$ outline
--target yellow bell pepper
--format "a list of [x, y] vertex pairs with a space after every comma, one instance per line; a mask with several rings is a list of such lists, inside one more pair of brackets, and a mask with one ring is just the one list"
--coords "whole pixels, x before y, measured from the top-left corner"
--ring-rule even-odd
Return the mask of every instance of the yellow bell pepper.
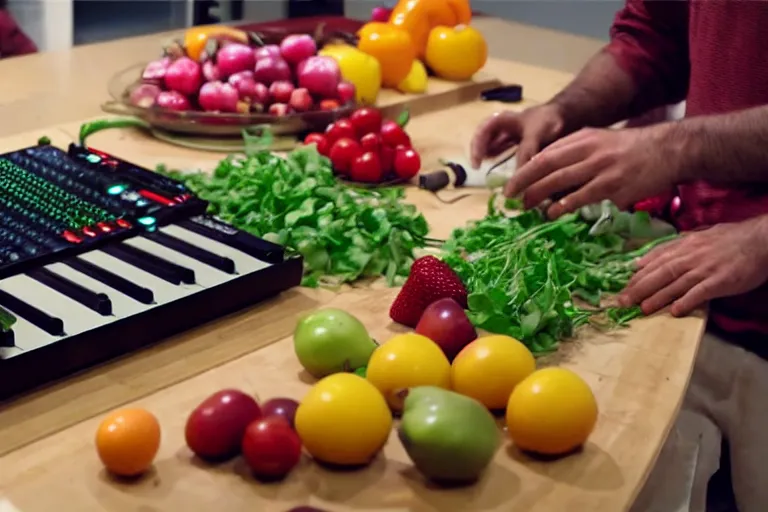
[[461, 81], [468, 80], [485, 65], [488, 57], [487, 43], [480, 32], [469, 26], [460, 25], [455, 27], [441, 26], [435, 27], [430, 32], [425, 52], [425, 62], [437, 77], [449, 80]]
[[430, 31], [437, 26], [447, 26], [451, 27], [461, 24], [467, 24], [471, 21], [472, 13], [469, 0], [400, 0], [391, 13], [389, 22], [404, 29], [410, 34], [418, 57], [423, 57]]
[[356, 91], [356, 99], [358, 103], [371, 105], [375, 103], [382, 84], [382, 73], [380, 64], [376, 58], [361, 51], [353, 46], [341, 43], [331, 43], [322, 48], [317, 54], [333, 58], [339, 65], [343, 79], [355, 85]]
[[415, 94], [423, 93], [427, 90], [428, 82], [428, 75], [424, 65], [420, 60], [415, 59], [412, 64], [411, 70], [404, 80], [397, 86], [397, 90], [404, 93]]

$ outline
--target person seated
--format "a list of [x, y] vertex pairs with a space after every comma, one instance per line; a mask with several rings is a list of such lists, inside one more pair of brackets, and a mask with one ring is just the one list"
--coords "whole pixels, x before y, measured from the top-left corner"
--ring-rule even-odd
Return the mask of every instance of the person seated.
[[5, 58], [36, 53], [38, 49], [35, 43], [22, 30], [8, 9], [7, 4], [7, 0], [0, 0], [0, 59]]

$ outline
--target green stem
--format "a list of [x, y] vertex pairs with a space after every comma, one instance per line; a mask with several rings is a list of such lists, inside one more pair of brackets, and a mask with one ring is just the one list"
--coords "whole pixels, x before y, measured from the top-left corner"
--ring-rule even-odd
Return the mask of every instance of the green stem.
[[84, 147], [86, 140], [90, 135], [103, 130], [117, 128], [135, 128], [148, 129], [149, 125], [143, 120], [131, 117], [120, 117], [97, 120], [85, 123], [81, 125], [79, 133], [79, 144]]

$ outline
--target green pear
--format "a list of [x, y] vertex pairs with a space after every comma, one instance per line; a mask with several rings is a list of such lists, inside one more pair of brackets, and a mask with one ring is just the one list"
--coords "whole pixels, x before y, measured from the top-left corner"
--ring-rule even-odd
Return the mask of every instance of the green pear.
[[361, 322], [351, 314], [339, 309], [327, 308], [305, 315], [297, 324], [293, 338], [295, 351], [300, 363], [308, 373], [317, 378], [321, 378], [331, 374], [346, 371], [353, 371], [366, 365], [377, 345]]
[[452, 484], [468, 484], [476, 481], [491, 462], [500, 443], [500, 432], [495, 420], [487, 408], [474, 399], [441, 388], [430, 386], [414, 387], [408, 391], [398, 432], [399, 437], [416, 468], [429, 479], [439, 483]]

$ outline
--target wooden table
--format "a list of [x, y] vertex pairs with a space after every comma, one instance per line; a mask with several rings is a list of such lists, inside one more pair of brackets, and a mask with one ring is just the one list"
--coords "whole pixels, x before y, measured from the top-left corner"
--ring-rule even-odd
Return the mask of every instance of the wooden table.
[[[578, 371], [594, 389], [601, 411], [597, 428], [583, 452], [556, 462], [534, 462], [510, 447], [500, 449], [492, 466], [479, 484], [468, 489], [447, 491], [432, 488], [415, 473], [394, 433], [383, 453], [369, 468], [353, 473], [332, 473], [307, 460], [281, 485], [261, 485], [249, 478], [239, 461], [215, 468], [204, 468], [192, 458], [183, 441], [183, 426], [190, 411], [199, 401], [220, 388], [237, 387], [266, 399], [277, 395], [301, 398], [311, 383], [301, 371], [292, 350], [291, 335], [297, 318], [304, 312], [323, 306], [343, 307], [359, 317], [381, 341], [402, 330], [390, 322], [386, 310], [397, 291], [377, 284], [338, 291], [294, 289], [271, 301], [177, 337], [158, 346], [95, 369], [0, 408], [0, 496], [23, 512], [60, 510], [95, 511], [239, 510], [284, 511], [296, 505], [315, 505], [331, 511], [527, 511], [583, 510], [615, 512], [628, 508], [646, 478], [681, 402], [704, 325], [703, 315], [676, 320], [664, 314], [633, 322], [632, 328], [608, 334], [584, 333], [543, 364], [560, 364]], [[163, 442], [152, 474], [130, 485], [113, 481], [102, 471], [93, 446], [93, 437], [102, 412], [127, 404], [146, 407], [158, 416], [163, 430]], [[440, 157], [463, 156], [476, 123], [500, 107], [494, 104], [470, 103], [414, 118], [409, 129], [428, 169]], [[132, 130], [98, 133], [89, 142], [96, 147], [151, 167], [161, 162], [177, 168], [210, 168], [220, 156], [166, 146]], [[474, 189], [471, 197], [450, 206], [430, 194], [410, 188], [407, 198], [425, 214], [435, 237], [446, 237], [454, 227], [483, 216], [488, 192]], [[29, 145], [45, 134], [61, 147], [73, 139], [81, 122], [60, 124], [54, 120], [29, 132], [0, 139], [0, 151]], [[514, 81], [560, 88], [568, 78], [545, 70], [494, 61], [489, 69], [516, 76]], [[80, 119], [96, 113], [84, 108]], [[104, 50], [102, 63], [112, 54]]]

